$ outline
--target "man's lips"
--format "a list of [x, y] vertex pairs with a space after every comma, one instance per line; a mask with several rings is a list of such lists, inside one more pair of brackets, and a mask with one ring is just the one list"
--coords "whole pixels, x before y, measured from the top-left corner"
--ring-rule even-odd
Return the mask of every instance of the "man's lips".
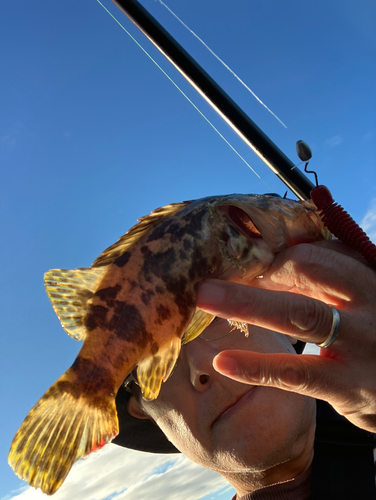
[[240, 409], [244, 406], [253, 398], [255, 390], [258, 389], [258, 386], [252, 386], [246, 393], [239, 397], [233, 402], [224, 408], [215, 420], [213, 421], [212, 426], [216, 424], [219, 420], [223, 420], [227, 418]]

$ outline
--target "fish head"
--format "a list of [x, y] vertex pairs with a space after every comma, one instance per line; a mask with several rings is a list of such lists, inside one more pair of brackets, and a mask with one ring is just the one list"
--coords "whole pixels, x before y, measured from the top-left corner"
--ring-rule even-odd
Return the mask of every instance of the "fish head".
[[311, 201], [297, 201], [281, 198], [275, 195], [231, 195], [217, 200], [211, 207], [211, 225], [214, 236], [218, 242], [226, 264], [217, 277], [225, 280], [248, 282], [266, 270], [272, 263], [276, 254], [284, 249], [297, 244], [330, 239], [331, 235], [322, 222], [315, 206]]

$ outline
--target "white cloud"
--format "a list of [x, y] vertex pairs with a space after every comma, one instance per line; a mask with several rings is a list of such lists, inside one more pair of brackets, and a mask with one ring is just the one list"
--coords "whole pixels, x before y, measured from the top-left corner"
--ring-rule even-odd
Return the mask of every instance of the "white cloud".
[[[159, 500], [181, 498], [185, 500], [195, 500], [228, 486], [227, 482], [217, 474], [210, 471], [191, 462], [183, 456], [177, 459], [175, 465], [162, 475], [154, 475], [150, 477], [143, 483], [132, 486], [124, 493], [114, 498], [114, 500], [143, 500], [146, 498], [153, 498], [153, 500]], [[227, 490], [230, 491], [230, 486]]]
[[[229, 487], [227, 482], [217, 474], [195, 464], [182, 455], [158, 455], [131, 451], [112, 444], [100, 451], [91, 455], [87, 460], [78, 462], [72, 469], [63, 485], [53, 497], [53, 500], [71, 500], [77, 498], [78, 490], [80, 500], [141, 500], [149, 497], [155, 500], [172, 500], [178, 498], [186, 500], [197, 500], [210, 493], [218, 492], [228, 485], [229, 497], [233, 490]], [[4, 497], [8, 500], [47, 500], [48, 496], [33, 488], [23, 486], [20, 490]]]
[[374, 198], [371, 202], [370, 208], [369, 209], [363, 218], [360, 224], [360, 225], [365, 232], [366, 232], [370, 239], [374, 242], [376, 241], [376, 198]]
[[337, 146], [342, 143], [343, 140], [341, 136], [339, 135], [337, 135], [325, 141], [327, 145], [333, 147]]

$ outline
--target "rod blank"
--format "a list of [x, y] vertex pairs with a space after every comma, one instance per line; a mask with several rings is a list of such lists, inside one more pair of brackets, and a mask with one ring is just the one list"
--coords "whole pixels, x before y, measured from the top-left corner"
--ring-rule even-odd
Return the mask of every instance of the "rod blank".
[[293, 169], [294, 164], [244, 112], [210, 76], [137, 0], [111, 0], [175, 67], [200, 94], [262, 160], [286, 185], [299, 199], [309, 199], [311, 190], [314, 186], [302, 172], [297, 169]]

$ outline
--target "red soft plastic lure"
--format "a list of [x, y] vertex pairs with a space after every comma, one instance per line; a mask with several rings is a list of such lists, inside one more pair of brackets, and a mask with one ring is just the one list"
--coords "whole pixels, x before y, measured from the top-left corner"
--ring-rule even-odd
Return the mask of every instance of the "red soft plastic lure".
[[312, 200], [320, 211], [320, 215], [324, 223], [334, 236], [335, 236], [344, 243], [361, 253], [372, 267], [376, 267], [376, 245], [372, 243], [367, 235], [345, 210], [342, 206], [335, 202], [328, 188], [322, 185], [319, 185], [312, 189], [310, 194]]
[[316, 187], [311, 190], [310, 195], [312, 200], [320, 211], [320, 215], [323, 222], [331, 232], [335, 236], [345, 244], [361, 253], [363, 256], [372, 267], [376, 267], [376, 245], [372, 243], [367, 235], [345, 210], [342, 206], [335, 202], [328, 188], [322, 185], [318, 185], [318, 181], [316, 172], [307, 170], [308, 163], [312, 156], [312, 153], [309, 147], [305, 142], [300, 140], [296, 144], [297, 153], [300, 159], [306, 162], [304, 170], [308, 173], [314, 174], [316, 182]]

